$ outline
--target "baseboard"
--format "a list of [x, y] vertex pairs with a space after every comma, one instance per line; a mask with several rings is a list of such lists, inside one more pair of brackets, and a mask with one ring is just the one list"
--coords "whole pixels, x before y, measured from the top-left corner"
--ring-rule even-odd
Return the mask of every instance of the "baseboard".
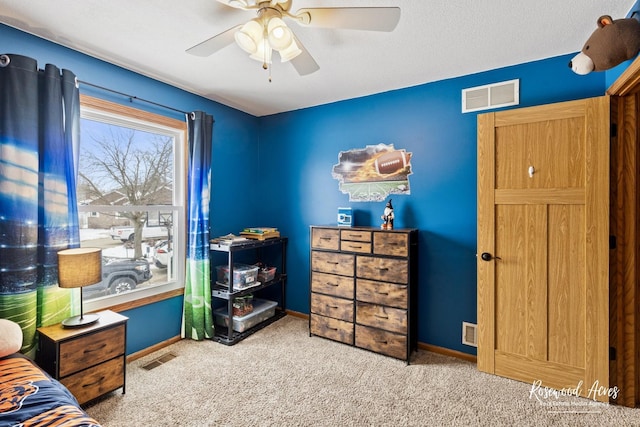
[[309, 315], [302, 313], [294, 311], [289, 310], [285, 310], [288, 316], [289, 315], [307, 320], [309, 319]]
[[473, 363], [477, 363], [477, 356], [458, 351], [445, 348], [429, 344], [418, 342], [418, 348], [426, 350], [435, 353], [456, 358], [468, 361]]
[[127, 356], [127, 363], [128, 363], [152, 353], [168, 346], [175, 343], [180, 341], [182, 339], [179, 335], [174, 337], [146, 348], [137, 352], [131, 354]]

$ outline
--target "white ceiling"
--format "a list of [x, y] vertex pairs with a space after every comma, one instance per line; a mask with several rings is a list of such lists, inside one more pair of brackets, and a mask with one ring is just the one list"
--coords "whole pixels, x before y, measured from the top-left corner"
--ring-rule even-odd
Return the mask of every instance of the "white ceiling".
[[[349, 0], [293, 0], [292, 12], [307, 7], [323, 7], [400, 6], [402, 18], [392, 33], [302, 27], [291, 21], [286, 21], [319, 65], [321, 70], [306, 76], [299, 76], [291, 64], [273, 61], [271, 84], [260, 62], [253, 61], [234, 43], [206, 58], [186, 54], [186, 49], [227, 29], [255, 17], [254, 12], [234, 9], [212, 0], [0, 0], [0, 22], [230, 106], [258, 117], [416, 85], [579, 51], [596, 26], [596, 19], [604, 14], [623, 19], [636, 0], [484, 0]], [[23, 53], [14, 51], [0, 40], [1, 53]], [[90, 83], [92, 76], [78, 76]]]

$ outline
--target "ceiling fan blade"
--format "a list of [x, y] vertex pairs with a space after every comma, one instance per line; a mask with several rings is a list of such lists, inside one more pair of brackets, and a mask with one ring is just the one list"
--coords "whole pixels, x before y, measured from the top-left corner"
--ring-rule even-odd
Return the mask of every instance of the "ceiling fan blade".
[[221, 49], [231, 44], [235, 41], [234, 34], [243, 25], [237, 25], [202, 42], [186, 50], [187, 53], [198, 56], [204, 57], [209, 56]]
[[249, 0], [217, 0], [218, 2], [231, 7], [238, 9], [242, 9], [246, 10], [247, 8], [251, 6], [255, 6], [255, 2], [253, 2]]
[[396, 7], [346, 7], [342, 8], [310, 8], [300, 9], [295, 15], [299, 20], [300, 24], [314, 27], [333, 28], [350, 29], [376, 31], [384, 31], [389, 32], [395, 29], [400, 19], [400, 8]]
[[302, 76], [307, 75], [319, 70], [319, 66], [311, 55], [296, 36], [294, 35], [295, 42], [297, 43], [299, 49], [302, 51], [299, 55], [292, 59], [290, 61], [298, 73], [298, 74]]

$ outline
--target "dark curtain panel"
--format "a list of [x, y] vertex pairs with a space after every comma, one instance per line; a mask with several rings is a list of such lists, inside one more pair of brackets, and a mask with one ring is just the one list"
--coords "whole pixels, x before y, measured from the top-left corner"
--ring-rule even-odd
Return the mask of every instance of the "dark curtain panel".
[[57, 251], [80, 245], [76, 197], [76, 163], [79, 139], [79, 92], [74, 73], [49, 64], [39, 71], [36, 60], [21, 55], [3, 54], [0, 58], [0, 317], [14, 320], [22, 326], [24, 334], [23, 353], [32, 353], [35, 348], [35, 332], [37, 327], [58, 322], [77, 311], [78, 300], [73, 301], [70, 292], [57, 287]]

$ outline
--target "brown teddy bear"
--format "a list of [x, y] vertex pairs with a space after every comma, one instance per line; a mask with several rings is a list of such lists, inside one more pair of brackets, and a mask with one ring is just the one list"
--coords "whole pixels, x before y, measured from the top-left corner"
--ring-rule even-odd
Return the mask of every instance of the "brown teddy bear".
[[594, 71], [603, 71], [612, 68], [621, 63], [636, 56], [640, 50], [640, 22], [635, 18], [627, 18], [614, 20], [608, 15], [603, 15], [597, 21], [598, 27], [587, 40], [581, 52], [574, 57], [569, 63], [569, 67], [577, 74], [584, 75]]

